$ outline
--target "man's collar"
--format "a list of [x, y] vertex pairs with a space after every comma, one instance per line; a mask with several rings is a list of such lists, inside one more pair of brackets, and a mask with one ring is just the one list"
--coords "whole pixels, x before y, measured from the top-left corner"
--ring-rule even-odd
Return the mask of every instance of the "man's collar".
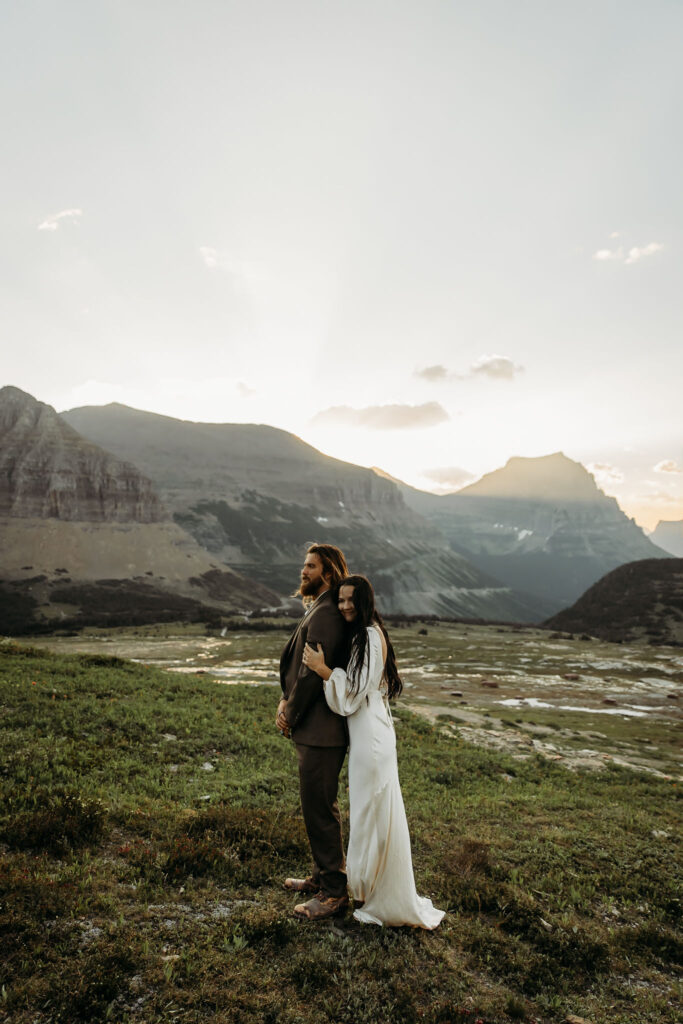
[[328, 588], [323, 591], [317, 595], [313, 602], [309, 605], [305, 612], [306, 617], [326, 595], [331, 593], [331, 588]]

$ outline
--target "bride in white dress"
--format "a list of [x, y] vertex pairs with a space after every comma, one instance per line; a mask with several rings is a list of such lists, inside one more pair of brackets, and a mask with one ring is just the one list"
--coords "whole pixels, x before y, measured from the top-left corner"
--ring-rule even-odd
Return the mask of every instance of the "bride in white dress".
[[347, 858], [348, 883], [355, 902], [354, 918], [364, 923], [395, 926], [408, 925], [431, 929], [437, 928], [445, 913], [435, 908], [430, 899], [418, 895], [415, 887], [408, 827], [398, 776], [395, 733], [388, 699], [398, 695], [402, 688], [391, 643], [374, 604], [374, 593], [370, 582], [363, 576], [354, 575], [343, 580], [339, 588], [338, 608], [352, 630], [351, 655], [346, 671], [340, 668], [332, 670], [325, 664], [323, 652], [306, 645], [303, 658], [305, 664], [323, 679], [327, 703], [333, 711], [347, 718], [349, 731], [349, 781], [350, 831]]

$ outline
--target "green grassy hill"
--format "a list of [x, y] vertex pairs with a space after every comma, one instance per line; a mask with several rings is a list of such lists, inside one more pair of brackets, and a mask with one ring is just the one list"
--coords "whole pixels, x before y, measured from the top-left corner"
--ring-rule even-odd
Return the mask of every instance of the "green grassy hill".
[[20, 1024], [56, 1022], [265, 1022], [291, 1024], [398, 1022], [493, 1024], [516, 1020], [559, 1022], [573, 1014], [593, 1022], [671, 1024], [676, 1018], [676, 964], [681, 963], [680, 894], [675, 838], [680, 832], [680, 784], [614, 767], [599, 773], [576, 773], [534, 756], [526, 761], [467, 745], [398, 708], [399, 769], [411, 828], [417, 889], [449, 912], [437, 933], [361, 926], [350, 918], [311, 926], [291, 919], [292, 898], [280, 887], [284, 876], [308, 869], [307, 845], [298, 807], [295, 751], [273, 728], [274, 688], [220, 686], [201, 676], [179, 676], [102, 655], [59, 657], [4, 641], [0, 649], [0, 1020]]

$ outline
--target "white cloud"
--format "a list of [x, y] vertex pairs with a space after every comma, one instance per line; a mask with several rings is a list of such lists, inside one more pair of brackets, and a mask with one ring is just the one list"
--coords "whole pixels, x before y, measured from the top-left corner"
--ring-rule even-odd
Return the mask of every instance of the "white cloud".
[[256, 390], [252, 388], [243, 382], [239, 380], [236, 385], [237, 390], [241, 398], [250, 398], [256, 395]]
[[434, 382], [447, 380], [451, 375], [446, 367], [442, 365], [434, 365], [415, 371], [415, 375], [430, 382]]
[[494, 354], [482, 356], [470, 369], [472, 374], [481, 374], [498, 379], [512, 379], [518, 373], [522, 372], [524, 368], [516, 364], [507, 357]]
[[420, 429], [432, 427], [449, 420], [449, 416], [445, 409], [437, 402], [429, 402], [421, 405], [394, 404], [381, 406], [373, 406], [357, 409], [347, 406], [336, 406], [317, 413], [311, 420], [311, 425], [332, 426], [345, 426], [378, 430]]
[[43, 231], [55, 231], [59, 228], [60, 221], [64, 220], [72, 224], [77, 224], [82, 216], [83, 210], [76, 208], [62, 211], [45, 219], [42, 223], [38, 225], [38, 230]]
[[[626, 250], [622, 245], [618, 248], [614, 249], [605, 248], [597, 250], [593, 255], [593, 259], [600, 261], [613, 261], [622, 262], [627, 265], [632, 264], [663, 249], [662, 243], [652, 242], [642, 247], [632, 247]], [[616, 232], [609, 236], [615, 238], [619, 237], [619, 233]]]
[[634, 247], [629, 250], [628, 257], [625, 261], [626, 264], [631, 264], [641, 259], [642, 257], [651, 255], [662, 250], [663, 246], [659, 243], [653, 242], [641, 248]]
[[672, 459], [659, 461], [661, 462], [654, 466], [654, 471], [660, 473], [675, 474], [679, 474], [683, 473], [683, 469]]
[[466, 470], [455, 466], [450, 467], [437, 467], [422, 471], [422, 476], [443, 486], [455, 488], [462, 486], [475, 478], [473, 474]]
[[624, 256], [623, 248], [620, 248], [616, 250], [604, 249], [598, 250], [593, 254], [593, 258], [600, 261], [619, 260], [619, 261], [623, 260]]
[[618, 484], [623, 483], [625, 478], [621, 469], [610, 464], [604, 463], [589, 463], [586, 468], [594, 477], [599, 485], [604, 486], [612, 486]]
[[491, 378], [510, 380], [517, 374], [523, 372], [524, 367], [514, 363], [508, 356], [493, 355], [483, 355], [472, 365], [467, 374], [452, 370], [441, 364], [432, 365], [415, 371], [414, 375], [430, 383], [435, 383], [454, 380], [464, 380], [479, 375], [487, 376]]

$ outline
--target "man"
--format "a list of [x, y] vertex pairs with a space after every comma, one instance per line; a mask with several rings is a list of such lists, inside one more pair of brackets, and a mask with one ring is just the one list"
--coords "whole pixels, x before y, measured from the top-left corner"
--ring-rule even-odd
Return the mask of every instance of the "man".
[[300, 595], [313, 601], [287, 643], [280, 660], [280, 676], [283, 696], [279, 703], [276, 724], [285, 735], [293, 738], [298, 756], [301, 805], [314, 863], [311, 875], [305, 879], [288, 878], [284, 883], [287, 890], [316, 895], [295, 907], [294, 915], [305, 920], [318, 920], [344, 913], [348, 905], [347, 885], [340, 816], [337, 800], [338, 780], [348, 744], [348, 732], [345, 719], [328, 709], [321, 678], [303, 665], [302, 657], [305, 644], [320, 645], [330, 667], [345, 667], [348, 653], [344, 622], [335, 605], [332, 590], [349, 572], [343, 553], [334, 545], [314, 544], [308, 549], [301, 573]]

